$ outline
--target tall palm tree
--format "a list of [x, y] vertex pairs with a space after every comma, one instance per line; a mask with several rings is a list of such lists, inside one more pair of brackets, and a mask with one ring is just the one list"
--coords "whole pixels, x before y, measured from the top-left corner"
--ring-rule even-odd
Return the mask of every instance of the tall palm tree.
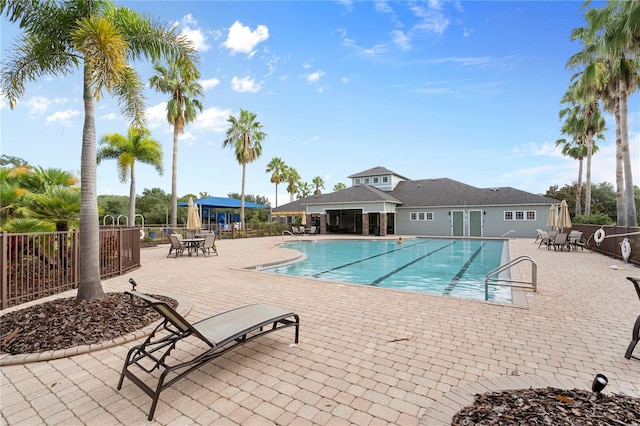
[[572, 39], [582, 41], [584, 49], [570, 59], [573, 65], [583, 65], [593, 75], [599, 72], [606, 76], [606, 85], [602, 87], [601, 98], [610, 105], [616, 119], [616, 176], [618, 213], [617, 218], [618, 225], [635, 226], [637, 222], [630, 151], [628, 140], [628, 97], [638, 89], [640, 64], [640, 1], [617, 2], [612, 1], [602, 8], [595, 8], [586, 12], [587, 27], [572, 30]]
[[312, 179], [312, 183], [315, 187], [315, 191], [314, 194], [318, 195], [321, 193], [320, 189], [324, 189], [324, 180], [319, 176], [317, 176]]
[[174, 127], [173, 138], [172, 175], [171, 210], [171, 227], [175, 229], [177, 225], [177, 170], [178, 136], [183, 133], [186, 125], [196, 119], [198, 112], [202, 111], [203, 107], [201, 102], [198, 98], [204, 95], [203, 88], [197, 80], [199, 76], [199, 72], [181, 61], [170, 61], [166, 67], [159, 64], [154, 64], [154, 70], [158, 73], [150, 78], [150, 86], [157, 91], [170, 95], [170, 99], [167, 104], [167, 120]]
[[230, 116], [227, 121], [230, 125], [226, 133], [226, 138], [223, 142], [223, 147], [230, 147], [234, 150], [236, 159], [242, 166], [241, 207], [240, 222], [241, 220], [241, 229], [244, 230], [245, 204], [245, 193], [246, 165], [257, 160], [262, 155], [262, 143], [267, 136], [262, 130], [263, 126], [260, 122], [256, 121], [257, 114], [241, 109], [238, 118]]
[[278, 185], [285, 180], [285, 175], [286, 165], [282, 159], [278, 157], [273, 157], [266, 167], [266, 173], [272, 173], [270, 180], [270, 182], [275, 184], [275, 207], [279, 206], [278, 205]]
[[138, 129], [130, 127], [126, 136], [117, 133], [107, 134], [100, 139], [100, 144], [103, 145], [97, 152], [97, 162], [98, 164], [104, 160], [111, 159], [117, 160], [117, 165], [119, 176], [121, 183], [125, 183], [130, 176], [129, 217], [129, 226], [134, 226], [135, 222], [136, 187], [135, 170], [135, 161], [153, 166], [161, 176], [163, 173], [163, 153], [161, 143], [152, 138], [149, 129]]
[[[578, 160], [578, 176], [576, 192], [576, 199], [575, 214], [579, 216], [582, 212], [581, 208], [582, 202], [582, 182], [584, 158], [589, 155], [588, 148], [586, 141], [586, 135], [584, 132], [584, 121], [581, 115], [581, 110], [580, 106], [575, 104], [560, 111], [560, 118], [565, 120], [561, 128], [562, 134], [572, 137], [571, 141], [564, 138], [556, 140], [556, 146], [562, 146], [562, 154]], [[594, 143], [592, 143], [591, 154], [594, 154], [600, 148]], [[596, 135], [599, 139], [603, 138], [602, 132]]]
[[84, 113], [80, 177], [81, 181], [80, 244], [83, 254], [80, 260], [79, 286], [76, 301], [100, 299], [104, 294], [100, 278], [99, 257], [99, 228], [96, 183], [96, 167], [95, 103], [105, 91], [118, 99], [122, 112], [137, 127], [144, 126], [144, 86], [131, 62], [146, 58], [156, 60], [166, 56], [177, 57], [190, 67], [196, 68], [197, 54], [186, 38], [179, 34], [173, 24], [164, 24], [140, 15], [128, 8], [113, 5], [110, 0], [72, 0], [56, 2], [46, 0], [12, 1], [0, 0], [0, 12], [10, 23], [17, 23], [23, 32], [2, 64], [0, 83], [0, 91], [7, 97], [10, 108], [14, 108], [18, 99], [24, 95], [26, 83], [44, 76], [69, 74], [81, 67], [82, 72]]
[[301, 178], [296, 169], [292, 167], [287, 167], [285, 171], [285, 180], [287, 183], [287, 191], [290, 195], [290, 202], [294, 202], [294, 195], [297, 193]]

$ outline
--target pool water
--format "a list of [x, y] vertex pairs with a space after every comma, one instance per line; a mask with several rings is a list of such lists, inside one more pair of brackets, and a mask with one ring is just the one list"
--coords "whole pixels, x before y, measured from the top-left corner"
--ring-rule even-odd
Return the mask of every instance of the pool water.
[[[418, 238], [405, 240], [403, 244], [397, 244], [395, 240], [347, 240], [305, 241], [288, 243], [281, 246], [299, 251], [304, 254], [304, 259], [296, 262], [264, 269], [267, 272], [389, 288], [446, 295], [484, 300], [484, 282], [486, 274], [506, 261], [507, 243], [501, 240], [459, 239], [441, 239]], [[511, 303], [511, 288], [501, 286], [490, 286], [489, 300]]]

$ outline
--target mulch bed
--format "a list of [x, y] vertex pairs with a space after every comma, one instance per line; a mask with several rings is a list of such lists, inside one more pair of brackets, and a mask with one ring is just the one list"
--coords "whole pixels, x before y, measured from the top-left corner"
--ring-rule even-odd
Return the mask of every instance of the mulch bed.
[[[4, 314], [0, 318], [0, 352], [13, 355], [65, 349], [82, 345], [94, 344], [112, 340], [116, 338], [136, 331], [160, 319], [160, 315], [153, 310], [136, 308], [128, 303], [129, 297], [121, 293], [106, 293], [104, 297], [98, 300], [77, 303], [74, 298], [62, 298], [42, 303], [19, 310]], [[153, 297], [166, 301], [174, 307], [178, 305], [174, 299], [155, 294]]]
[[640, 425], [640, 399], [622, 395], [601, 395], [585, 390], [564, 390], [551, 387], [536, 389], [514, 390], [481, 394], [477, 394], [473, 405], [463, 408], [453, 419], [452, 426], [483, 425], [565, 425], [569, 426], [598, 425]]

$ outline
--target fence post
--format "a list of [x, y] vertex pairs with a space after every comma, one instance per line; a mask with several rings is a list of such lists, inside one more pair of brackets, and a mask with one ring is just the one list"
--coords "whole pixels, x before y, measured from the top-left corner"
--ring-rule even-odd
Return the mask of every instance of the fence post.
[[6, 309], [8, 306], [8, 268], [9, 264], [7, 256], [8, 256], [8, 251], [7, 247], [8, 243], [8, 234], [6, 231], [2, 231], [0, 241], [0, 285], [1, 309]]

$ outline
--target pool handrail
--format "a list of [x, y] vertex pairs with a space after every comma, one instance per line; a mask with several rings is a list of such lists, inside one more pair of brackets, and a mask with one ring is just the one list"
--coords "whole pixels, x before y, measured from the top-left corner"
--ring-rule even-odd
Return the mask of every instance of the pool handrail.
[[[488, 273], [485, 277], [485, 301], [488, 300], [489, 285], [507, 286], [532, 290], [533, 292], [537, 292], [537, 264], [530, 256], [522, 255], [496, 268]], [[524, 261], [528, 261], [531, 262], [532, 271], [531, 272], [531, 282], [514, 280], [497, 277], [496, 281], [489, 283], [489, 281], [492, 277], [501, 273]]]

